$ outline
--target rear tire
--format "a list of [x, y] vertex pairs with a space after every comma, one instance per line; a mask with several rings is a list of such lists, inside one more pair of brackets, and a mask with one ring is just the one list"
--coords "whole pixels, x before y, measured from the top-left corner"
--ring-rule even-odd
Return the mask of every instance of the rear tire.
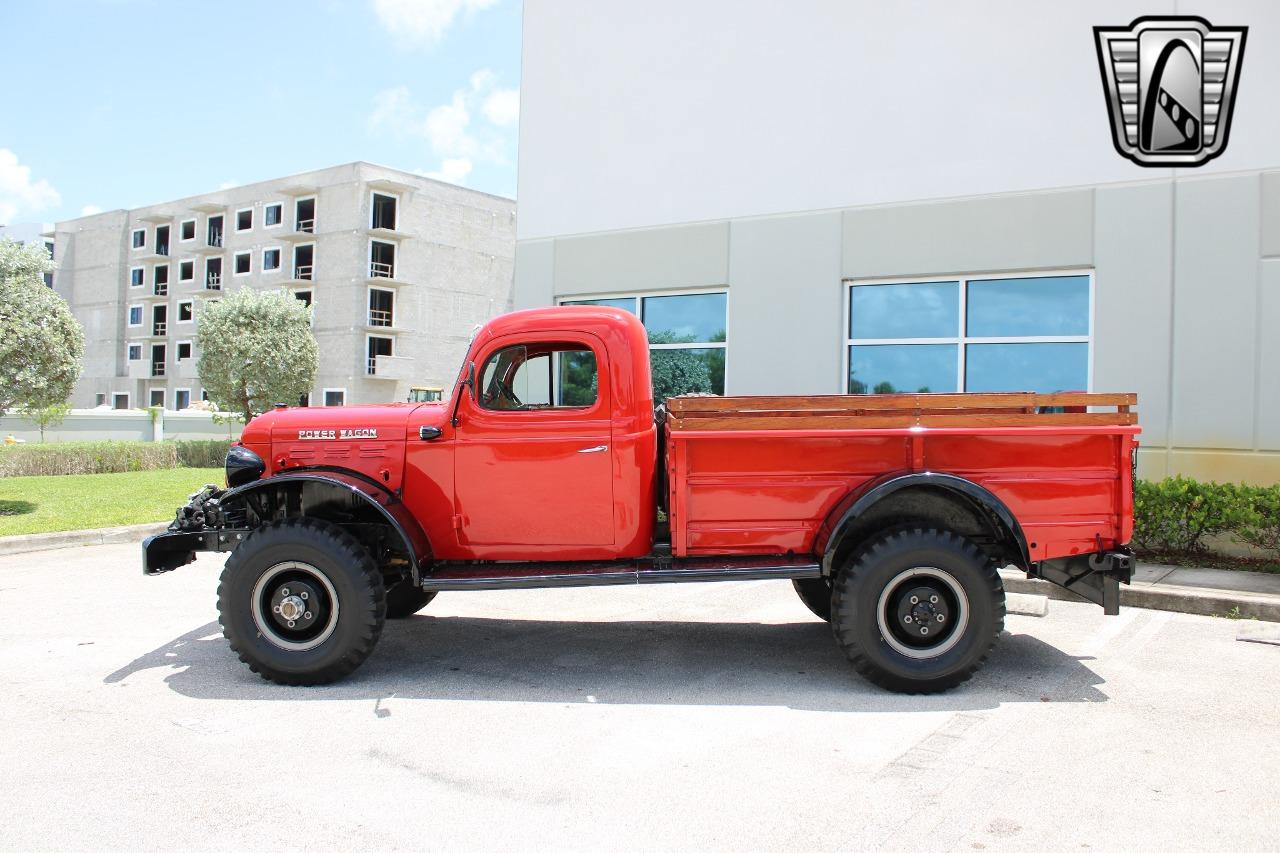
[[257, 529], [228, 557], [218, 589], [219, 621], [234, 653], [252, 670], [271, 682], [289, 685], [317, 685], [339, 680], [357, 668], [371, 653], [382, 631], [386, 609], [382, 576], [366, 549], [340, 526], [313, 519], [290, 519]]
[[810, 611], [824, 621], [831, 622], [831, 614], [832, 583], [827, 577], [792, 579], [793, 586], [800, 599]]
[[413, 585], [412, 580], [407, 578], [389, 587], [386, 593], [386, 618], [390, 620], [406, 618], [415, 614], [420, 611], [435, 598], [438, 592], [434, 590], [429, 591]]
[[1002, 629], [1005, 612], [1004, 591], [994, 563], [969, 540], [945, 530], [910, 528], [889, 533], [872, 542], [840, 569], [833, 585], [831, 622], [838, 643], [859, 673], [872, 682], [898, 693], [932, 693], [944, 691], [969, 679], [981, 667]]

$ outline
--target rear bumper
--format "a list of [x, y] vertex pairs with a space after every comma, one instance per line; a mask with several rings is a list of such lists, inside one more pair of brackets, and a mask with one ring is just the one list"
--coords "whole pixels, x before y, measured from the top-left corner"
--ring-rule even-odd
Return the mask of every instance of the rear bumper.
[[1102, 606], [1106, 615], [1116, 615], [1119, 611], [1119, 583], [1131, 583], [1135, 565], [1135, 561], [1129, 549], [1124, 546], [1091, 554], [1078, 555], [1067, 558], [1043, 561], [1032, 566], [1027, 575], [1047, 580]]
[[248, 530], [225, 530], [188, 531], [172, 531], [147, 537], [142, 544], [142, 564], [144, 575], [153, 575], [168, 572], [194, 561], [197, 551], [232, 551], [248, 534]]

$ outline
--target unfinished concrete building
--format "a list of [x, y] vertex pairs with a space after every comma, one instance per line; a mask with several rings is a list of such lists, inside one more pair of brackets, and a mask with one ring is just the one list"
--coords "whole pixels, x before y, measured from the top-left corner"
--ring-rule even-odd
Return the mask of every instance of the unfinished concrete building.
[[401, 400], [451, 386], [474, 326], [510, 309], [516, 202], [381, 166], [358, 162], [131, 210], [114, 210], [55, 224], [59, 266], [53, 282], [86, 330], [85, 370], [71, 401], [74, 406], [186, 408], [204, 396], [197, 370], [196, 331], [204, 308], [232, 288], [284, 289], [313, 306], [320, 361], [314, 389], [301, 403], [335, 405]]

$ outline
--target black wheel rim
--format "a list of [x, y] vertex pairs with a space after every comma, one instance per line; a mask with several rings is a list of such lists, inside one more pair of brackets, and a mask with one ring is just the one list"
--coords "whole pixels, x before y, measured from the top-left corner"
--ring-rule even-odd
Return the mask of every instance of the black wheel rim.
[[339, 608], [337, 593], [329, 579], [313, 565], [296, 561], [289, 561], [274, 565], [265, 571], [256, 583], [251, 596], [250, 607], [254, 621], [261, 635], [277, 647], [290, 651], [304, 651], [317, 647], [330, 637], [336, 627]]
[[877, 621], [883, 641], [897, 652], [913, 659], [928, 659], [944, 654], [955, 646], [963, 635], [969, 619], [969, 601], [963, 587], [953, 575], [939, 568], [921, 566], [900, 572], [884, 588], [877, 604]]

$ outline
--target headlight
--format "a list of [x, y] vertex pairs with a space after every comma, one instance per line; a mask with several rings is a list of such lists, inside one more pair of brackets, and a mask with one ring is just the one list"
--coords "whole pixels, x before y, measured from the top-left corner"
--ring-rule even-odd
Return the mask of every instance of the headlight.
[[265, 470], [265, 464], [260, 456], [248, 448], [241, 446], [232, 446], [228, 451], [225, 461], [225, 469], [227, 485], [232, 488], [252, 482], [260, 478]]

